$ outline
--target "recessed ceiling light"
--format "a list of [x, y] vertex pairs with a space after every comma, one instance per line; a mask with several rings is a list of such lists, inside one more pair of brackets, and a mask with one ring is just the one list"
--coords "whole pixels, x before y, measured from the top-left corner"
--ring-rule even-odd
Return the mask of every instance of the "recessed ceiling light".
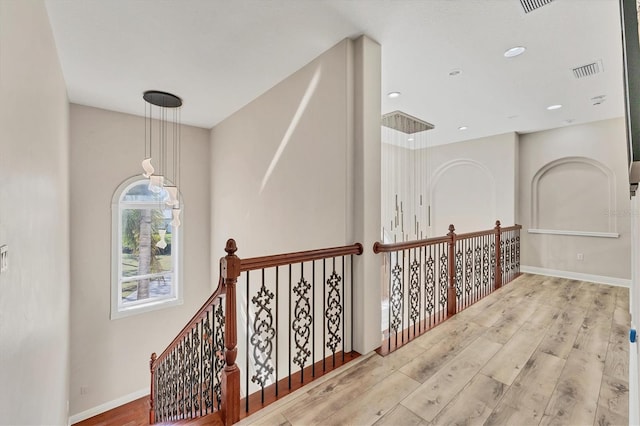
[[551, 105], [547, 107], [547, 110], [556, 110], [562, 108], [562, 105], [560, 104], [554, 104], [556, 105]]
[[468, 129], [468, 127], [466, 126], [460, 126], [458, 129], [458, 130], [463, 131]]
[[449, 76], [453, 77], [455, 76], [459, 76], [462, 72], [462, 70], [460, 69], [454, 69], [449, 72]]
[[388, 97], [393, 99], [394, 98], [398, 98], [401, 94], [400, 92], [394, 91], [395, 92], [390, 92], [388, 93]]
[[414, 141], [414, 138], [413, 137], [409, 137], [407, 140], [410, 142]]
[[526, 48], [522, 46], [517, 46], [509, 49], [504, 52], [504, 57], [509, 58], [515, 57], [520, 55], [525, 52]]

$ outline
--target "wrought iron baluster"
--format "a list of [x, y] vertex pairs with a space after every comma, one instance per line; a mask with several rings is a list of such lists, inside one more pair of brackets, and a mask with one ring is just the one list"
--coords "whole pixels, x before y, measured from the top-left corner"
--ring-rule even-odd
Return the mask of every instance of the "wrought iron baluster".
[[462, 250], [458, 247], [456, 251], [455, 258], [455, 284], [456, 298], [459, 300], [462, 294], [462, 275], [463, 267], [462, 269], [463, 261], [463, 257]]
[[336, 350], [341, 343], [340, 328], [340, 318], [343, 310], [342, 308], [340, 291], [339, 291], [342, 278], [336, 273], [335, 256], [333, 259], [333, 270], [327, 282], [328, 289], [327, 304], [325, 315], [329, 337], [327, 343], [327, 348], [332, 351], [333, 359], [333, 364], [335, 367], [335, 356]]
[[414, 258], [410, 265], [410, 283], [409, 290], [410, 312], [410, 319], [413, 323], [414, 329], [414, 335], [416, 331], [416, 324], [419, 323], [419, 316], [420, 308], [419, 304], [420, 298], [420, 290], [419, 273], [421, 268], [420, 263], [416, 258], [416, 251], [414, 248]]
[[311, 307], [309, 293], [311, 285], [304, 277], [304, 268], [301, 264], [301, 274], [300, 279], [293, 288], [293, 292], [297, 297], [294, 309], [294, 319], [292, 324], [292, 328], [294, 332], [295, 354], [293, 361], [301, 370], [300, 382], [304, 383], [304, 367], [308, 359], [311, 355], [311, 350], [308, 348], [313, 320], [311, 316]]
[[205, 413], [209, 413], [209, 410], [213, 410], [213, 399], [211, 393], [211, 383], [213, 379], [212, 353], [213, 339], [213, 334], [210, 319], [210, 312], [207, 310], [202, 329], [202, 361], [203, 365], [202, 372], [203, 377], [202, 382], [202, 394], [203, 396]]
[[431, 247], [429, 249], [429, 256], [427, 260], [425, 265], [426, 269], [426, 276], [425, 307], [426, 311], [431, 319], [434, 313], [435, 305], [436, 282], [435, 277], [435, 263]]
[[490, 288], [494, 289], [496, 285], [495, 281], [496, 259], [496, 250], [495, 241], [492, 241], [490, 244], [491, 264], [490, 262], [491, 279], [492, 287]]
[[[312, 308], [311, 317], [315, 321], [315, 306], [316, 296], [315, 292], [316, 262], [315, 259], [312, 263], [312, 267], [311, 300], [311, 310]], [[311, 348], [312, 356], [312, 377], [316, 377], [315, 368], [315, 325], [312, 320], [312, 328], [311, 326], [312, 338]]]
[[446, 312], [447, 303], [448, 299], [448, 279], [449, 281], [448, 273], [447, 252], [446, 247], [443, 251], [441, 247], [440, 262], [440, 298], [439, 303], [443, 312]]
[[275, 295], [266, 287], [264, 279], [264, 269], [262, 284], [256, 296], [251, 299], [257, 310], [255, 314], [253, 327], [254, 331], [250, 338], [253, 349], [253, 360], [255, 364], [255, 373], [250, 380], [259, 385], [263, 391], [269, 377], [274, 370], [270, 362], [273, 349], [273, 340], [276, 335], [272, 311], [270, 305]]
[[279, 375], [278, 371], [279, 361], [279, 339], [277, 335], [279, 328], [279, 292], [278, 290], [280, 286], [279, 283], [279, 268], [280, 267], [276, 266], [275, 271], [276, 276], [275, 277], [275, 330], [276, 334], [275, 345], [276, 346], [275, 351], [275, 395], [278, 396], [279, 388], [278, 390], [279, 380]]
[[[215, 381], [214, 390], [219, 410], [221, 407], [222, 398], [221, 385], [221, 381], [222, 371], [225, 365], [224, 354], [224, 338], [225, 322], [224, 303], [222, 298], [219, 298], [215, 310], [214, 320], [217, 325], [215, 333], [215, 347], [216, 355], [214, 359]], [[248, 376], [248, 369], [245, 374]]]
[[[189, 332], [183, 339], [181, 344], [183, 349], [177, 351], [176, 356], [177, 363], [174, 365], [177, 394], [178, 400], [183, 398], [187, 400], [184, 401], [185, 411], [188, 404], [191, 408], [192, 400], [192, 385], [190, 367], [191, 369], [191, 355], [192, 357], [191, 336]], [[181, 404], [179, 400], [174, 413], [173, 411], [170, 417], [174, 419], [179, 418], [178, 413], [178, 408]]]
[[[246, 271], [246, 313], [247, 311], [246, 334], [245, 338], [246, 340], [246, 345], [245, 362], [246, 366], [245, 371], [245, 396], [249, 395], [250, 390], [249, 385], [249, 363], [250, 355], [249, 357], [250, 345], [249, 346], [250, 338], [250, 320], [249, 316], [250, 311], [250, 307], [249, 303], [250, 299], [250, 271]], [[245, 397], [245, 411], [249, 413], [249, 398]]]
[[191, 381], [193, 398], [192, 399], [192, 405], [196, 415], [202, 415], [202, 409], [200, 397], [200, 384], [199, 386], [200, 378], [200, 340], [197, 326], [192, 329], [191, 338], [192, 353], [191, 354]]
[[470, 299], [473, 286], [473, 260], [472, 239], [466, 240], [465, 261], [465, 290], [466, 304], [468, 305], [472, 303]]
[[401, 324], [400, 317], [402, 309], [402, 289], [401, 284], [403, 268], [400, 265], [398, 261], [400, 253], [396, 252], [396, 261], [395, 265], [391, 271], [391, 291], [389, 297], [389, 308], [391, 315], [391, 321], [389, 325], [390, 333], [392, 329], [396, 334], [396, 345], [397, 343], [397, 333]]

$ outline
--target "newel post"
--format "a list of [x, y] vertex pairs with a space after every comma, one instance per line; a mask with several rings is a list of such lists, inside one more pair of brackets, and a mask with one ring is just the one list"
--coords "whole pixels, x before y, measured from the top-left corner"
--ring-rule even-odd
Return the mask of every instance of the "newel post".
[[456, 239], [455, 228], [453, 224], [450, 224], [449, 229], [449, 233], [446, 235], [449, 237], [448, 246], [448, 271], [449, 283], [447, 295], [447, 313], [449, 317], [456, 314], [456, 301], [455, 274], [455, 247]]
[[222, 381], [221, 385], [222, 397], [221, 416], [225, 425], [229, 426], [239, 421], [240, 407], [240, 372], [236, 363], [237, 353], [237, 325], [236, 302], [236, 285], [240, 272], [240, 260], [235, 254], [237, 248], [234, 239], [228, 239], [225, 249], [227, 256], [221, 259], [221, 272], [226, 295], [225, 300], [225, 336], [224, 340], [225, 348], [224, 354], [225, 366], [222, 372]]
[[496, 290], [500, 288], [502, 284], [502, 279], [501, 256], [501, 223], [497, 219], [495, 229], [495, 260], [495, 288]]
[[155, 406], [154, 397], [155, 387], [154, 383], [155, 375], [154, 364], [157, 358], [156, 352], [151, 354], [149, 365], [150, 367], [151, 378], [150, 389], [150, 394], [149, 423], [150, 425], [155, 424]]

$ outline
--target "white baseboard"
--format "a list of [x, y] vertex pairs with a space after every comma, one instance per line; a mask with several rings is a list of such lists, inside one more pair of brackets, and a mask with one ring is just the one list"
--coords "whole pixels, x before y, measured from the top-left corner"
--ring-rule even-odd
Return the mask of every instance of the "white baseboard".
[[631, 280], [627, 279], [580, 273], [576, 272], [556, 270], [544, 268], [523, 265], [519, 268], [521, 272], [526, 273], [549, 276], [597, 283], [629, 288], [631, 284]]
[[84, 411], [73, 415], [69, 417], [69, 426], [74, 424], [110, 410], [135, 400], [149, 395], [149, 388], [145, 388], [129, 394]]

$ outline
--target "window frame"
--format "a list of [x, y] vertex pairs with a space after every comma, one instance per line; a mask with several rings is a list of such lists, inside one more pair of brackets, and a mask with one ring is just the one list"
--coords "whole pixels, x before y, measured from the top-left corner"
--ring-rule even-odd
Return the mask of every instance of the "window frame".
[[[139, 175], [129, 178], [120, 184], [114, 193], [111, 206], [112, 230], [111, 247], [112, 251], [111, 258], [111, 300], [110, 319], [114, 320], [183, 304], [182, 255], [182, 238], [184, 223], [181, 216], [182, 224], [177, 228], [172, 230], [171, 252], [173, 272], [171, 296], [165, 298], [146, 301], [135, 302], [124, 307], [121, 298], [121, 291], [123, 282], [134, 281], [134, 279], [122, 279], [131, 277], [122, 277], [122, 213], [124, 209], [135, 207], [141, 207], [158, 208], [158, 202], [138, 201], [122, 201], [123, 196], [132, 188], [148, 180]], [[178, 194], [182, 216], [184, 215], [184, 207], [181, 194]], [[168, 275], [161, 272], [146, 275], [155, 276]]]

